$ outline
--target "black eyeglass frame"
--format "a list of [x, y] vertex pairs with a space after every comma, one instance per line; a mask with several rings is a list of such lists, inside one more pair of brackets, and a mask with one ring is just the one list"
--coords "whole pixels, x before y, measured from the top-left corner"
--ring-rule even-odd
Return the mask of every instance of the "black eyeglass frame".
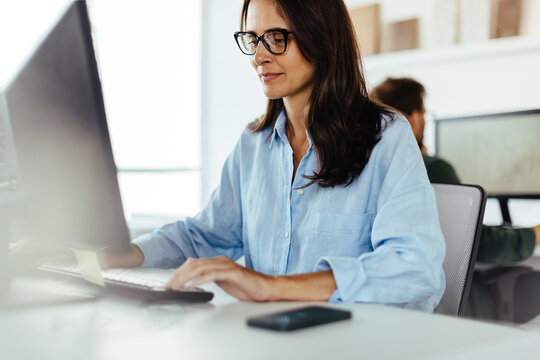
[[[266, 49], [271, 53], [275, 55], [280, 55], [286, 52], [287, 48], [288, 40], [288, 35], [293, 33], [291, 31], [284, 29], [277, 28], [275, 29], [270, 29], [265, 31], [258, 37], [255, 32], [249, 31], [248, 32], [244, 31], [238, 31], [233, 34], [237, 44], [242, 53], [246, 55], [254, 55], [258, 46], [260, 40]], [[280, 32], [284, 37], [285, 42], [283, 51], [279, 52], [275, 52], [271, 50], [269, 45], [264, 38], [265, 35], [271, 32]], [[244, 34], [249, 34], [254, 36], [256, 40], [255, 51], [251, 53], [245, 52], [240, 43], [239, 37]]]

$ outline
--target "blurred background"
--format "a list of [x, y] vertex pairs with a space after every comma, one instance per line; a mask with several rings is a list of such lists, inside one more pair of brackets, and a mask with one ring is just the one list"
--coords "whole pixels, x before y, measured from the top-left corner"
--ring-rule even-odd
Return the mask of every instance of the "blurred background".
[[[111, 137], [126, 216], [135, 235], [173, 219], [195, 214], [204, 204], [219, 182], [222, 165], [248, 122], [264, 112], [266, 101], [248, 58], [238, 50], [232, 35], [238, 28], [242, 0], [129, 0], [88, 0]], [[441, 119], [526, 110], [540, 109], [540, 0], [347, 0], [347, 4], [357, 31], [368, 87], [373, 87], [388, 77], [412, 77], [423, 83], [427, 92], [426, 104], [427, 118], [425, 144], [432, 155], [436, 149], [436, 122]], [[0, 10], [0, 88], [7, 84], [69, 3], [65, 0], [29, 1], [22, 2], [1, 2]], [[509, 206], [516, 226], [531, 226], [540, 223], [540, 206], [536, 200], [512, 200]], [[489, 200], [485, 223], [501, 224], [501, 217], [496, 200]], [[540, 173], [540, 161], [530, 164], [533, 173]], [[520, 146], [519, 133], [513, 134], [512, 146]], [[539, 145], [529, 144], [530, 152], [540, 154]]]

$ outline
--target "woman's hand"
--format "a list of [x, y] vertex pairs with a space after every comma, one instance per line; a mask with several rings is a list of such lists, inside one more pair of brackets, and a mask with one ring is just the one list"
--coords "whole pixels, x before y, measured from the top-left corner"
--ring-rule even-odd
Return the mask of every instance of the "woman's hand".
[[262, 274], [255, 271], [239, 265], [230, 259], [224, 256], [212, 258], [204, 258], [198, 259], [188, 258], [185, 263], [176, 270], [171, 277], [166, 286], [174, 290], [179, 290], [191, 281], [188, 287], [193, 288], [205, 283], [213, 281], [224, 290], [231, 295], [243, 301], [267, 301], [272, 300], [274, 277]]
[[225, 256], [196, 259], [190, 258], [174, 272], [169, 281], [167, 287], [177, 291], [188, 284], [188, 288], [193, 288], [205, 283], [213, 281], [232, 296], [244, 301], [276, 301], [280, 300], [303, 301], [326, 301], [336, 289], [336, 284], [331, 270], [284, 276], [271, 276], [263, 274], [239, 265]]

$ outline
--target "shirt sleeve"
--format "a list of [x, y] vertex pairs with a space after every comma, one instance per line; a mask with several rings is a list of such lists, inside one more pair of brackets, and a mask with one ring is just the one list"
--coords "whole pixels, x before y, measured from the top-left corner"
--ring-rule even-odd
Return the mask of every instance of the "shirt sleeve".
[[242, 230], [242, 214], [239, 172], [241, 144], [239, 143], [231, 155], [227, 159], [223, 168], [219, 187], [213, 192], [209, 201], [202, 211], [194, 217], [189, 217], [182, 221], [173, 222], [162, 227], [151, 233], [135, 239], [133, 243], [141, 249], [145, 257], [142, 267], [174, 268], [179, 266], [189, 257], [198, 258], [224, 255], [236, 261], [243, 253]]
[[491, 263], [503, 263], [521, 261], [531, 256], [534, 251], [535, 245], [535, 236], [534, 231], [530, 228], [506, 228], [494, 226], [489, 226], [483, 225], [477, 256], [477, 261]]
[[371, 232], [371, 242], [373, 250], [355, 258], [337, 257], [321, 257], [316, 270], [332, 270], [338, 288], [328, 300], [338, 302], [363, 302], [389, 304], [427, 311], [433, 311], [444, 292], [445, 284], [442, 266], [445, 252], [445, 245], [440, 227], [433, 189], [429, 182], [420, 152], [409, 127], [397, 123], [385, 131], [381, 140], [375, 148], [370, 161], [376, 161], [378, 169], [376, 178], [380, 177], [381, 184]]

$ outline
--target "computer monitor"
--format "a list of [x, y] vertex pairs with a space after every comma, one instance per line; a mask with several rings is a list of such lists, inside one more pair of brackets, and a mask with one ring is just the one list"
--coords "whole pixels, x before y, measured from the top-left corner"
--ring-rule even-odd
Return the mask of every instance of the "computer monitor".
[[5, 102], [5, 95], [0, 91], [0, 207], [2, 208], [16, 204], [21, 200], [22, 192], [18, 182], [19, 180], [18, 169], [15, 158], [15, 153], [11, 133], [10, 124], [8, 120], [7, 106]]
[[74, 0], [5, 90], [7, 113], [11, 127], [21, 185], [24, 192], [24, 222], [40, 240], [76, 248], [119, 253], [129, 249], [129, 234], [124, 216], [108, 130], [86, 3]]
[[485, 188], [489, 195], [522, 198], [540, 198], [540, 144], [538, 136], [540, 132], [540, 110], [525, 111], [442, 119], [436, 120], [436, 154], [450, 162], [455, 169], [462, 182], [480, 185]]
[[9, 282], [13, 274], [13, 265], [11, 260], [8, 255], [9, 243], [12, 237], [23, 197], [23, 192], [19, 182], [18, 168], [16, 162], [12, 136], [7, 114], [7, 109], [4, 94], [0, 91], [0, 303], [3, 296], [7, 291]]

